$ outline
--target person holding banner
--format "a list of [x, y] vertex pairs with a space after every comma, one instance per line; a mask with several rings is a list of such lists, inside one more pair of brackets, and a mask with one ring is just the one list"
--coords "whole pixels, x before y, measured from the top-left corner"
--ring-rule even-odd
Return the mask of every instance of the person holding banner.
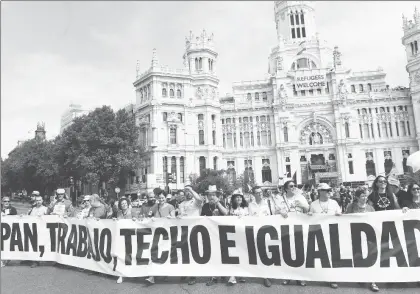
[[[358, 213], [366, 213], [375, 212], [374, 208], [369, 204], [368, 203], [368, 190], [364, 187], [360, 187], [355, 191], [353, 202], [348, 205], [345, 213], [347, 214]], [[370, 285], [370, 289], [374, 292], [378, 292], [379, 288], [374, 281]]]
[[153, 208], [156, 202], [155, 195], [155, 193], [153, 192], [149, 192], [147, 195], [147, 202], [142, 205], [139, 212], [138, 217], [140, 219], [146, 218], [150, 218], [154, 216], [152, 207]]
[[97, 194], [93, 194], [90, 198], [90, 206], [91, 206], [88, 217], [94, 218], [98, 220], [101, 219], [106, 219], [107, 217], [107, 210], [105, 206], [102, 202], [100, 196]]
[[[311, 203], [309, 210], [308, 215], [319, 214], [323, 214], [340, 216], [342, 213], [341, 207], [338, 205], [337, 201], [331, 199], [332, 193], [332, 188], [326, 183], [320, 183], [317, 188], [319, 197], [320, 198]], [[330, 285], [331, 288], [336, 289], [338, 288], [338, 284], [334, 282], [331, 282]]]
[[413, 183], [409, 185], [407, 190], [408, 198], [407, 196], [408, 200], [404, 205], [403, 212], [405, 212], [409, 210], [410, 209], [420, 209], [420, 187], [418, 184], [414, 183]]
[[377, 176], [372, 185], [372, 193], [368, 196], [369, 204], [377, 211], [392, 210], [396, 209], [400, 209], [396, 196], [389, 190], [388, 183], [387, 179], [383, 176]]
[[[252, 189], [255, 201], [254, 201], [249, 204], [249, 215], [252, 216], [257, 216], [257, 217], [273, 215], [280, 214], [284, 217], [287, 217], [287, 213], [284, 211], [282, 211], [280, 206], [276, 204], [276, 200], [274, 196], [271, 191], [267, 191], [266, 197], [264, 197], [263, 191], [260, 185], [255, 185]], [[272, 283], [268, 278], [265, 278], [263, 284], [267, 287], [271, 287]]]
[[[282, 211], [286, 211], [287, 214], [292, 213], [307, 213], [309, 210], [309, 205], [307, 200], [300, 192], [297, 188], [296, 184], [290, 180], [285, 183], [283, 187], [285, 193], [282, 194], [282, 198], [279, 203], [282, 208]], [[297, 283], [301, 286], [306, 286], [306, 282], [298, 280]], [[290, 284], [291, 280], [285, 280], [281, 283], [284, 285]]]
[[[232, 194], [228, 211], [228, 215], [231, 216], [236, 216], [240, 217], [249, 215], [248, 205], [242, 193], [239, 189], [236, 189]], [[228, 285], [235, 285], [237, 282], [235, 277], [231, 276], [228, 281]], [[239, 277], [239, 281], [240, 283], [244, 283], [246, 282], [245, 278], [241, 277]]]
[[[1, 216], [3, 217], [9, 215], [17, 215], [17, 209], [10, 205], [10, 198], [6, 196], [2, 198], [1, 211]], [[3, 260], [5, 261], [1, 261], [1, 267], [2, 267], [6, 266], [9, 262], [9, 260]]]
[[29, 211], [28, 215], [33, 216], [39, 216], [47, 215], [48, 213], [48, 209], [47, 207], [43, 205], [43, 197], [41, 196], [36, 196], [35, 201], [35, 207], [32, 207]]
[[6, 196], [2, 198], [1, 212], [1, 216], [12, 215], [17, 215], [17, 211], [16, 208], [10, 205], [10, 198]]
[[[122, 219], [133, 219], [130, 205], [130, 201], [126, 198], [125, 197], [121, 197], [118, 202], [118, 207], [117, 218], [113, 218], [113, 220]], [[124, 277], [120, 276], [119, 277], [117, 280], [117, 284], [121, 284], [123, 282], [123, 278]]]
[[[170, 204], [166, 202], [166, 198], [164, 194], [160, 193], [158, 196], [158, 200], [155, 204], [151, 209], [153, 216], [157, 218], [170, 218], [175, 217], [175, 208]], [[155, 284], [155, 280], [153, 276], [149, 276], [146, 280], [149, 284]]]
[[87, 218], [91, 207], [90, 206], [90, 195], [86, 195], [78, 198], [77, 203], [78, 205], [69, 216], [74, 218], [81, 219]]
[[[204, 203], [204, 199], [197, 193], [196, 193], [188, 183], [184, 188], [185, 194], [181, 191], [179, 194], [179, 200], [182, 201], [179, 205], [178, 210], [178, 218], [187, 216], [188, 217], [192, 216], [192, 217], [201, 215], [201, 211]], [[189, 277], [188, 285], [192, 285], [196, 284], [196, 277]], [[185, 281], [186, 277], [181, 277], [181, 281]], [[186, 198], [183, 202], [184, 196]]]
[[[228, 214], [228, 210], [226, 208], [220, 200], [219, 196], [222, 194], [220, 190], [218, 190], [216, 185], [209, 185], [208, 190], [205, 191], [205, 195], [207, 196], [207, 203], [204, 204], [201, 211], [201, 216], [224, 216]], [[206, 286], [211, 286], [218, 282], [218, 281], [217, 277], [211, 277], [210, 281], [206, 282]]]
[[56, 194], [56, 201], [51, 207], [49, 211], [49, 214], [53, 215], [66, 216], [70, 215], [74, 209], [72, 204], [70, 200], [66, 199], [65, 198], [65, 190], [63, 189], [57, 189]]

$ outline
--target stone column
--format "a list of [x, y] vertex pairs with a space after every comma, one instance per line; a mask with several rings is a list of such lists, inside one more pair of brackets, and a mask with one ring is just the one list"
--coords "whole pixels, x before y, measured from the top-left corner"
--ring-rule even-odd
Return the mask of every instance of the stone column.
[[251, 158], [253, 159], [254, 172], [255, 180], [256, 183], [262, 184], [262, 161], [261, 157], [255, 157]]
[[181, 182], [180, 181], [180, 158], [178, 155], [175, 160], [176, 160], [176, 183], [178, 190], [179, 188], [179, 186]]
[[236, 141], [236, 149], [237, 149], [241, 148], [240, 141], [240, 132], [239, 121], [239, 117], [236, 116], [235, 119]]

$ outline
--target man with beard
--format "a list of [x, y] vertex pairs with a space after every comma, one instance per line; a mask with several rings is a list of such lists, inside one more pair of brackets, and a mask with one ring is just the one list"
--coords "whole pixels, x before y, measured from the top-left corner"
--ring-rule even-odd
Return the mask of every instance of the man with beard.
[[141, 207], [138, 216], [138, 218], [142, 219], [145, 218], [150, 218], [154, 216], [152, 208], [153, 208], [156, 202], [155, 193], [153, 192], [149, 192], [147, 195], [147, 202], [145, 202]]
[[71, 201], [65, 198], [65, 190], [60, 188], [61, 189], [57, 189], [56, 194], [56, 202], [51, 206], [48, 213], [52, 215], [67, 216], [72, 213], [73, 209], [73, 205], [72, 205]]

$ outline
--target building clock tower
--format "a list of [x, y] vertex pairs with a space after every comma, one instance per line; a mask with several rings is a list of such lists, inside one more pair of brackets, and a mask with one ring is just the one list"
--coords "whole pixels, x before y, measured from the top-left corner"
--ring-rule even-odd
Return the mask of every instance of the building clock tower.
[[416, 7], [413, 17], [413, 20], [409, 20], [403, 15], [403, 27], [404, 35], [402, 39], [402, 44], [405, 46], [407, 58], [407, 62], [406, 69], [409, 74], [410, 82], [410, 90], [412, 98], [413, 112], [415, 124], [416, 132], [416, 137], [419, 147], [420, 145], [420, 55], [419, 51], [420, 43], [420, 14]]
[[316, 36], [315, 10], [313, 1], [276, 1], [274, 9], [275, 14], [275, 18], [278, 40], [295, 40], [298, 42], [306, 40]]

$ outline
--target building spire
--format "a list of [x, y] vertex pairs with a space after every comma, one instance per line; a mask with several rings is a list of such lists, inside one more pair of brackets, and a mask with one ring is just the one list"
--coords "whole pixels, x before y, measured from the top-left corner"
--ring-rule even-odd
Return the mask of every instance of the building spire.
[[153, 49], [152, 60], [152, 67], [154, 67], [158, 66], [159, 62], [157, 55], [156, 48]]

